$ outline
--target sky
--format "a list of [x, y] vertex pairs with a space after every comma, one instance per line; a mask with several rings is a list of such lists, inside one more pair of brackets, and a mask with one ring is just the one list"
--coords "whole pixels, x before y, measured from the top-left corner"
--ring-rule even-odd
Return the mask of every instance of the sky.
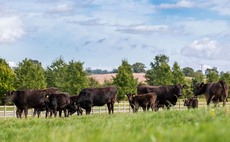
[[84, 68], [89, 67], [93, 69], [104, 69], [111, 70], [121, 65], [123, 59], [127, 60], [131, 64], [138, 62], [144, 63], [148, 69], [150, 66], [150, 62], [154, 62], [154, 57], [158, 55], [163, 54], [169, 57], [169, 63], [172, 68], [173, 62], [177, 62], [181, 68], [190, 67], [195, 70], [217, 67], [218, 71], [222, 71], [226, 72], [230, 71], [230, 0], [19, 0], [0, 0], [0, 58], [4, 59], [12, 66], [16, 66], [26, 58], [40, 61], [44, 67], [50, 66], [56, 59], [62, 57], [67, 63], [72, 60], [84, 62]]

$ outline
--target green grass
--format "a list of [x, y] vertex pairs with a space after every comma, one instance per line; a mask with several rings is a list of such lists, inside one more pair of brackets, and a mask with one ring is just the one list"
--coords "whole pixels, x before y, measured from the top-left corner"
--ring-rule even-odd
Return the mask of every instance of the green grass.
[[49, 142], [102, 142], [155, 142], [153, 141], [162, 142], [172, 141], [175, 142], [187, 142], [202, 141], [216, 142], [225, 141], [229, 138], [230, 118], [230, 110], [225, 108], [220, 107], [218, 108], [192, 110], [165, 110], [157, 112], [141, 112], [133, 114], [134, 113], [117, 113], [113, 115], [103, 114], [93, 114], [89, 116], [84, 115], [82, 116], [72, 116], [68, 118], [38, 118], [18, 119], [14, 118], [0, 119], [0, 142], [13, 142], [17, 141], [24, 142], [29, 142], [33, 141], [38, 142], [42, 141]]

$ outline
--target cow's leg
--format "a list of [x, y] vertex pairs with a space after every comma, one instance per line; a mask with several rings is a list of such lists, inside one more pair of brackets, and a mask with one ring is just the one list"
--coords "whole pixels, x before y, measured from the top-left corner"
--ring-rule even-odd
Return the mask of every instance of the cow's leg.
[[89, 115], [91, 112], [91, 107], [87, 107], [86, 110], [86, 115]]
[[112, 108], [111, 103], [107, 103], [107, 107], [108, 109], [110, 115], [111, 113], [111, 106]]
[[28, 108], [25, 108], [24, 111], [25, 118], [27, 118], [28, 112]]
[[17, 118], [21, 118], [22, 116], [22, 110], [18, 108], [17, 108], [16, 112], [16, 116]]
[[149, 106], [151, 107], [152, 111], [156, 111], [156, 107], [155, 102], [153, 104], [152, 102]]
[[226, 99], [223, 99], [223, 108], [226, 104]]
[[37, 110], [37, 115], [39, 119], [41, 112], [41, 110]]
[[218, 99], [214, 102], [214, 106], [217, 107], [219, 102], [219, 99]]
[[52, 117], [54, 113], [54, 110], [50, 110], [49, 113], [50, 113], [50, 117]]
[[64, 116], [67, 117], [69, 116], [67, 112], [67, 109], [63, 109], [64, 113]]
[[47, 118], [49, 110], [47, 108], [46, 111], [45, 117]]
[[53, 110], [54, 115], [56, 118], [57, 114], [57, 110]]
[[60, 118], [62, 114], [62, 110], [59, 110], [59, 116]]
[[34, 109], [33, 114], [33, 118], [35, 116], [38, 110], [35, 108]]
[[114, 112], [114, 102], [112, 102], [111, 105], [112, 115]]
[[207, 100], [207, 104], [208, 108], [211, 101], [211, 98], [213, 97], [208, 97]]
[[147, 106], [143, 106], [142, 108], [144, 112], [145, 111], [147, 110]]
[[77, 109], [77, 115], [82, 115], [83, 111], [79, 106]]

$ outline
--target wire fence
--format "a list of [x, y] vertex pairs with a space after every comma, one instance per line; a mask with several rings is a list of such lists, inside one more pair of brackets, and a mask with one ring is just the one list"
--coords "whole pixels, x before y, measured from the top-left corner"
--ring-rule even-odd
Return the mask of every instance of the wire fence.
[[[5, 106], [0, 106], [0, 118], [5, 118], [16, 117], [16, 106], [11, 106], [3, 105]], [[119, 103], [115, 103], [114, 108], [114, 113], [132, 113], [132, 110], [129, 104], [129, 102], [125, 101]], [[92, 114], [99, 113], [108, 113], [107, 105], [106, 105], [99, 107], [95, 106], [93, 107], [91, 112]], [[170, 108], [170, 110], [187, 110], [187, 107], [184, 106], [184, 102], [181, 100], [179, 101], [178, 101], [176, 105]], [[207, 108], [207, 106], [206, 102], [201, 102], [199, 101], [198, 105], [198, 109], [201, 108]], [[28, 116], [32, 116], [33, 114], [33, 109], [29, 109], [28, 114]], [[230, 108], [230, 102], [226, 102], [226, 107]], [[45, 117], [45, 112], [44, 110], [41, 114], [41, 117]], [[222, 106], [222, 104], [220, 101], [219, 105]], [[139, 110], [139, 111], [143, 111], [140, 107]], [[159, 111], [161, 111], [164, 109], [160, 108]], [[72, 115], [77, 115], [76, 113]], [[212, 105], [214, 104], [209, 104]], [[84, 114], [85, 116], [85, 111]]]

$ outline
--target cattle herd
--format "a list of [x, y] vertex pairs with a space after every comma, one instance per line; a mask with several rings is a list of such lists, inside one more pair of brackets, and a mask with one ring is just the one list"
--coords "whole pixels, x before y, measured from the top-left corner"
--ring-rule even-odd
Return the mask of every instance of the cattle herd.
[[[108, 86], [110, 87], [96, 88], [85, 88], [77, 95], [70, 96], [70, 94], [65, 92], [60, 92], [57, 88], [53, 87], [45, 89], [27, 89], [14, 91], [10, 91], [6, 92], [6, 101], [11, 101], [17, 106], [16, 115], [18, 118], [22, 118], [23, 111], [26, 119], [27, 117], [29, 108], [34, 108], [33, 116], [37, 115], [39, 118], [41, 111], [46, 111], [45, 115], [51, 117], [53, 115], [56, 117], [58, 111], [61, 118], [63, 111], [65, 118], [75, 113], [79, 115], [83, 115], [83, 109], [85, 110], [87, 115], [91, 113], [92, 106], [100, 106], [107, 105], [109, 114], [114, 113], [114, 103], [116, 102], [117, 94], [117, 90], [115, 86]], [[144, 112], [150, 108], [154, 111], [156, 111], [160, 108], [166, 107], [168, 109], [172, 106], [176, 105], [178, 99], [182, 94], [182, 90], [188, 87], [185, 85], [178, 84], [176, 85], [162, 85], [158, 86], [142, 85], [137, 86], [137, 95], [133, 94], [128, 94], [126, 95], [133, 112], [137, 112], [140, 106]], [[227, 100], [228, 94], [228, 86], [223, 80], [218, 82], [206, 83], [199, 83], [194, 86], [194, 97], [183, 100], [186, 107], [191, 108], [198, 108], [198, 101], [197, 96], [203, 94], [204, 94], [208, 105], [212, 102], [216, 105], [218, 105], [218, 102], [223, 102], [223, 106], [225, 106]]]

